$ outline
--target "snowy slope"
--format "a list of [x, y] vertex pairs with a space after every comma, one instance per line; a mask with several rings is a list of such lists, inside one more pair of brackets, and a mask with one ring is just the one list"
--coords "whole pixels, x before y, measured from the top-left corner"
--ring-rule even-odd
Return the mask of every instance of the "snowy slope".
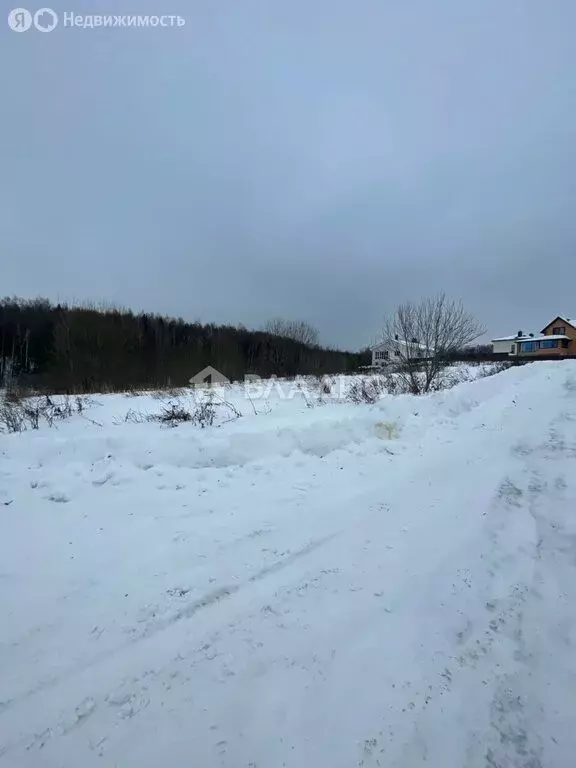
[[[237, 391], [230, 393], [244, 418], [204, 430], [185, 424], [171, 431], [154, 424], [118, 424], [128, 409], [159, 409], [153, 399], [99, 396], [91, 409], [57, 428], [0, 437], [0, 766], [8, 768], [130, 767], [337, 768], [384, 766], [451, 768], [562, 768], [574, 765], [576, 681], [576, 363], [536, 363], [423, 398], [385, 397], [374, 406], [333, 403], [308, 409], [301, 398], [256, 401], [257, 416]], [[397, 424], [397, 438], [387, 439], [382, 422]]]

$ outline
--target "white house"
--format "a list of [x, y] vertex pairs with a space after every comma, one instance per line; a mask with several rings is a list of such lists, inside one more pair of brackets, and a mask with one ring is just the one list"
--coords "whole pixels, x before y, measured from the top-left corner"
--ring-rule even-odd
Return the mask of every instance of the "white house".
[[382, 341], [371, 347], [372, 353], [372, 366], [379, 367], [398, 362], [402, 360], [424, 358], [431, 354], [427, 352], [425, 345], [418, 343], [415, 339], [410, 342], [400, 339], [397, 334], [395, 339]]
[[518, 343], [522, 341], [529, 341], [535, 334], [524, 334], [520, 330], [516, 335], [501, 337], [492, 339], [492, 349], [493, 353], [503, 354], [507, 354], [510, 356], [516, 355], [519, 351], [518, 347]]

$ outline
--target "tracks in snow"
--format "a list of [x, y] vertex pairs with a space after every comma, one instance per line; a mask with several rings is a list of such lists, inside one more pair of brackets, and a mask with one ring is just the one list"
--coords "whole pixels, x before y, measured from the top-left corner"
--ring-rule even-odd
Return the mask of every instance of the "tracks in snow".
[[[572, 610], [576, 604], [576, 530], [573, 522], [575, 402], [567, 386], [564, 412], [552, 422], [542, 415], [510, 455], [510, 434], [529, 414], [509, 405], [484, 429], [483, 417], [467, 413], [463, 419], [475, 438], [464, 448], [429, 442], [414, 463], [380, 479], [347, 500], [339, 498], [311, 532], [300, 515], [291, 551], [234, 581], [222, 576], [220, 584], [151, 624], [135, 639], [97, 658], [84, 653], [70, 671], [0, 710], [0, 728], [13, 735], [0, 752], [2, 766], [111, 766], [130, 762], [148, 768], [167, 755], [177, 768], [190, 764], [233, 768], [316, 765], [409, 768], [569, 768], [564, 758], [576, 749], [568, 722], [576, 670], [565, 665], [576, 641]], [[478, 487], [450, 487], [460, 472]], [[491, 469], [490, 458], [503, 462], [504, 470]], [[240, 562], [246, 550], [229, 550]]]

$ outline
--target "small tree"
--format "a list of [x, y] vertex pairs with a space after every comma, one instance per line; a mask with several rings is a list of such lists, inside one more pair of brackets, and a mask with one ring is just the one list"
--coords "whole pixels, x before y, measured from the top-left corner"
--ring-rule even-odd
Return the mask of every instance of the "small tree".
[[424, 393], [437, 388], [441, 373], [446, 365], [448, 356], [468, 345], [486, 332], [485, 328], [469, 313], [464, 309], [462, 302], [448, 299], [445, 294], [441, 293], [435, 296], [423, 299], [418, 303], [407, 302], [399, 306], [386, 322], [383, 334], [383, 341], [388, 342], [395, 351], [396, 358], [399, 363], [398, 375], [403, 389], [414, 394]]
[[317, 330], [307, 322], [303, 321], [290, 321], [279, 318], [273, 318], [264, 324], [264, 330], [268, 333], [290, 339], [311, 346], [317, 345], [319, 340], [319, 335]]

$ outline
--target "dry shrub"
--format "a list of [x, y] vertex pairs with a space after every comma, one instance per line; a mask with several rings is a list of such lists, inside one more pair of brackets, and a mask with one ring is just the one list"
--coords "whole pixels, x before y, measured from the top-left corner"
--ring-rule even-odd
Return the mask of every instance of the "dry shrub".
[[[232, 404], [222, 399], [212, 392], [198, 396], [194, 395], [189, 399], [167, 403], [159, 413], [144, 413], [130, 409], [121, 423], [141, 424], [146, 423], [158, 423], [163, 426], [173, 428], [184, 423], [190, 423], [203, 429], [214, 425], [216, 418], [219, 409], [229, 415], [227, 421], [234, 420], [243, 416]], [[115, 421], [116, 425], [121, 422]]]
[[389, 378], [377, 375], [371, 377], [363, 378], [353, 383], [348, 391], [347, 398], [350, 402], [357, 404], [374, 404], [381, 398], [382, 394], [388, 393], [394, 379], [387, 380]]
[[0, 408], [0, 429], [5, 432], [12, 433], [25, 431], [27, 429], [38, 430], [44, 421], [50, 428], [56, 426], [57, 422], [63, 421], [71, 417], [75, 411], [81, 415], [87, 403], [83, 398], [77, 397], [74, 406], [70, 397], [66, 396], [55, 401], [48, 395], [42, 396], [23, 397], [21, 390], [17, 393], [12, 392], [10, 397], [6, 396]]

